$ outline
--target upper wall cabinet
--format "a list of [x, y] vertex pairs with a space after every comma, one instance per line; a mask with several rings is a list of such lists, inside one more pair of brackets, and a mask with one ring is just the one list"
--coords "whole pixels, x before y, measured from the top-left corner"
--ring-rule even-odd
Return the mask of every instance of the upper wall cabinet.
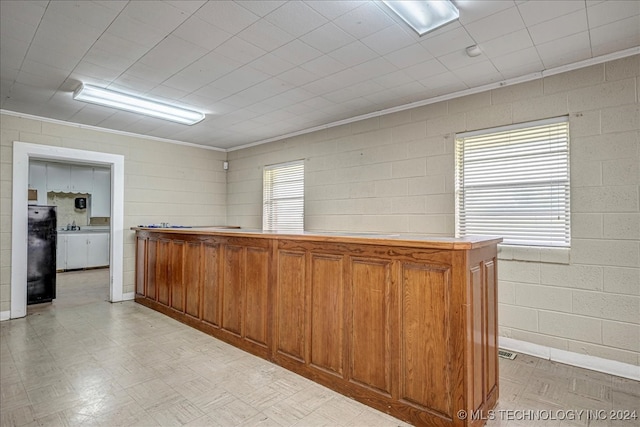
[[70, 165], [57, 163], [46, 163], [47, 181], [47, 191], [60, 192], [69, 192], [70, 188]]
[[110, 206], [111, 208], [111, 191], [110, 187], [111, 179], [109, 169], [100, 169], [96, 168], [93, 172], [93, 189], [90, 200], [90, 217], [110, 217], [111, 213]]
[[47, 191], [58, 192], [85, 193], [90, 194], [93, 189], [93, 168], [88, 166], [81, 166], [58, 163], [47, 163]]
[[93, 190], [93, 172], [94, 168], [90, 167], [82, 166], [77, 166], [71, 165], [70, 170], [70, 191], [76, 193], [85, 193], [90, 194]]
[[90, 217], [110, 217], [111, 207], [111, 173], [109, 168], [74, 165], [36, 161], [29, 161], [29, 188], [37, 190], [37, 205], [47, 205], [47, 192], [55, 192], [91, 194], [89, 211]]
[[34, 162], [29, 163], [29, 189], [37, 190], [37, 201], [30, 200], [29, 203], [35, 203], [38, 205], [47, 205], [47, 176], [46, 163], [42, 162]]

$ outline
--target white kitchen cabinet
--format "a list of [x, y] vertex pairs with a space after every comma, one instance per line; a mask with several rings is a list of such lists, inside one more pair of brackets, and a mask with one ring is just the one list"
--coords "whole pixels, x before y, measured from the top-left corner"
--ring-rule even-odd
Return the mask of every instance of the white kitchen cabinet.
[[93, 190], [93, 167], [72, 165], [70, 167], [70, 191], [74, 193], [90, 194]]
[[47, 205], [47, 179], [46, 175], [47, 171], [45, 162], [29, 161], [29, 189], [37, 190], [37, 201], [29, 201], [30, 204]]
[[67, 246], [66, 269], [78, 269], [87, 267], [87, 250], [88, 246], [87, 241], [87, 234], [83, 233], [74, 233], [72, 234], [67, 234]]
[[111, 173], [109, 169], [98, 168], [94, 168], [93, 173], [93, 189], [90, 200], [90, 217], [111, 217]]
[[47, 168], [46, 185], [47, 191], [60, 192], [70, 192], [70, 165], [59, 163], [47, 163], [46, 168]]
[[66, 263], [67, 257], [67, 235], [58, 233], [57, 238], [56, 268], [58, 270], [63, 270], [67, 269]]
[[109, 233], [92, 233], [88, 235], [87, 258], [87, 267], [92, 267], [109, 266]]
[[58, 163], [46, 163], [47, 170], [46, 185], [48, 191], [59, 192], [66, 192], [88, 194], [92, 192], [93, 186], [93, 167]]
[[[57, 269], [66, 269], [64, 270], [98, 267], [109, 266], [109, 232], [89, 232], [85, 233], [81, 232], [73, 232], [66, 234], [59, 234], [59, 239], [65, 241], [65, 246], [64, 250], [59, 247], [58, 254]], [[60, 239], [62, 235], [64, 239]]]

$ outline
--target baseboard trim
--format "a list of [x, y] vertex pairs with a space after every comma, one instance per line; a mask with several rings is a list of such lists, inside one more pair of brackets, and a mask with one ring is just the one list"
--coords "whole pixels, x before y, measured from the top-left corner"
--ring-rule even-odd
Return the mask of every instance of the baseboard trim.
[[9, 311], [4, 311], [0, 312], [0, 321], [3, 321], [10, 320], [10, 316], [11, 312]]
[[549, 360], [605, 373], [630, 379], [640, 381], [640, 366], [625, 363], [593, 356], [581, 354], [531, 343], [510, 338], [504, 337], [499, 337], [499, 346], [505, 349], [538, 357]]
[[134, 300], [135, 298], [135, 292], [131, 292], [129, 293], [123, 293], [122, 296], [122, 301]]

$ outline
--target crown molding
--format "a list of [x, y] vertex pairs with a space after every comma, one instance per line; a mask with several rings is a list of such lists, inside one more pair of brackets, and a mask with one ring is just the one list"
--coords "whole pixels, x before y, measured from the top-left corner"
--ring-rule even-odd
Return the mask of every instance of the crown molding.
[[167, 143], [180, 145], [216, 151], [226, 152], [225, 149], [192, 143], [177, 140], [167, 139], [141, 134], [104, 128], [96, 126], [76, 123], [57, 119], [53, 119], [39, 116], [16, 112], [9, 110], [0, 109], [0, 114], [21, 118], [35, 120], [82, 129], [97, 131], [113, 134], [144, 139]]
[[92, 130], [174, 144], [222, 152], [231, 152], [310, 133], [381, 116], [474, 94], [538, 79], [583, 68], [635, 55], [640, 54], [640, 45], [628, 49], [553, 68], [526, 75], [452, 93], [365, 114], [294, 132], [276, 136], [245, 144], [227, 149], [182, 141], [167, 139], [146, 135], [114, 130], [90, 125], [85, 125], [56, 119], [52, 119], [0, 109], [1, 114], [30, 119], [34, 119], [84, 129]]
[[228, 149], [225, 151], [230, 152], [268, 143], [338, 126], [402, 111], [474, 94], [530, 81], [607, 62], [635, 55], [640, 53], [640, 46], [613, 53], [538, 72], [481, 86], [431, 98], [358, 116], [303, 130], [270, 138]]

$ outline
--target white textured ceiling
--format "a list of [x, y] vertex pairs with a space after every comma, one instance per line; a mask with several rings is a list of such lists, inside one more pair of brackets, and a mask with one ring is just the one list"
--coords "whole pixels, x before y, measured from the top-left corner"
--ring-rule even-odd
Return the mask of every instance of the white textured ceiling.
[[[150, 1], [1, 1], [0, 6], [0, 107], [4, 110], [225, 149], [241, 146], [359, 116], [507, 80], [630, 49], [640, 46], [640, 1], [544, 0], [453, 0], [460, 11], [460, 19], [420, 38], [376, 1]], [[190, 127], [72, 100], [72, 91], [83, 82], [194, 107], [207, 112], [206, 120]], [[465, 54], [465, 48], [476, 43], [484, 53], [472, 59]]]

